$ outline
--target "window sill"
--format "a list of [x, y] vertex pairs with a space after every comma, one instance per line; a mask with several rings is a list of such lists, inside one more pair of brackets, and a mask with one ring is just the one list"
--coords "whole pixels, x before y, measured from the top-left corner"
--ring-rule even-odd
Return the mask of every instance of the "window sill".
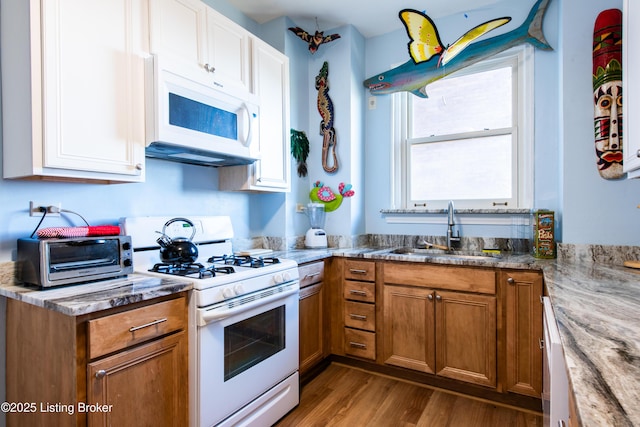
[[[454, 212], [456, 219], [456, 224], [469, 225], [512, 225], [516, 223], [520, 225], [530, 225], [531, 209], [456, 209]], [[383, 209], [380, 212], [388, 224], [447, 224], [447, 209]]]

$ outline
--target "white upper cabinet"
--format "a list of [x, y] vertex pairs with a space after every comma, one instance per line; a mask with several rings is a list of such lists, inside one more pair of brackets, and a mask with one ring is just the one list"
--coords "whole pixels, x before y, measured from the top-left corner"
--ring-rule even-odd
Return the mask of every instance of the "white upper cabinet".
[[199, 0], [152, 0], [150, 4], [150, 47], [152, 53], [171, 56], [191, 67], [194, 74], [211, 81], [214, 87], [240, 98], [247, 99], [251, 90], [250, 81], [250, 37], [247, 31]]
[[640, 35], [640, 26], [636, 25], [640, 17], [640, 4], [635, 0], [624, 0], [623, 7], [623, 73], [622, 77], [623, 85], [623, 149], [624, 155], [623, 168], [629, 178], [640, 178], [640, 81], [636, 77], [640, 72]]
[[144, 2], [133, 0], [49, 0], [45, 1], [1, 0], [1, 31], [3, 126], [3, 173], [5, 178], [118, 182], [138, 182], [144, 180], [144, 69], [146, 16]]
[[260, 156], [260, 160], [251, 165], [226, 167], [219, 170], [219, 184], [220, 190], [238, 190], [262, 192], [286, 192], [290, 190], [290, 157], [290, 129], [289, 62], [288, 58], [276, 49], [255, 37], [252, 41], [253, 45], [252, 66], [253, 84], [260, 108], [259, 142], [258, 147], [251, 147], [256, 150], [255, 154]]

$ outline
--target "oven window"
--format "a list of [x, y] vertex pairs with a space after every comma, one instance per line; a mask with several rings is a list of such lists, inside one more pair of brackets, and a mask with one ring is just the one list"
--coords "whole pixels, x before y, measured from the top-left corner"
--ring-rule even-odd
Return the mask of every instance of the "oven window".
[[224, 382], [247, 370], [277, 353], [285, 348], [285, 307], [284, 305], [239, 322], [224, 328]]
[[98, 239], [94, 240], [74, 240], [58, 243], [51, 243], [49, 247], [49, 273], [56, 273], [71, 270], [93, 269], [101, 267], [106, 267], [119, 266], [120, 262], [119, 257], [120, 252], [119, 249], [120, 242], [116, 239]]
[[169, 123], [172, 125], [221, 137], [236, 140], [238, 133], [237, 114], [205, 104], [177, 95], [173, 93], [169, 93]]

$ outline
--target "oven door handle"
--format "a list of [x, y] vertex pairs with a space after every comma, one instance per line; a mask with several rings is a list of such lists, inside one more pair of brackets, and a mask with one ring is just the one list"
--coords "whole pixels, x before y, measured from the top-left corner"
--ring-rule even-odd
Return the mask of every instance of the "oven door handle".
[[283, 299], [291, 295], [297, 294], [299, 291], [299, 287], [296, 285], [284, 287], [284, 290], [265, 296], [253, 299], [246, 302], [241, 302], [239, 305], [231, 307], [226, 306], [222, 307], [218, 307], [208, 310], [200, 310], [200, 317], [199, 326], [204, 326], [209, 323], [222, 320], [232, 316], [269, 303], [278, 300]]

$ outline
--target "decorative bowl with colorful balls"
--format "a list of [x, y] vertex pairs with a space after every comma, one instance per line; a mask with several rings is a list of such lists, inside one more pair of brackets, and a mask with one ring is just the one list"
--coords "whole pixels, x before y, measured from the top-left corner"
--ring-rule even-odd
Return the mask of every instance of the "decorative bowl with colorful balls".
[[340, 183], [338, 189], [339, 190], [337, 194], [333, 192], [329, 186], [325, 186], [321, 181], [316, 181], [310, 193], [310, 201], [322, 203], [325, 205], [325, 212], [335, 211], [341, 204], [344, 198], [353, 196], [355, 193], [352, 189], [351, 184]]

